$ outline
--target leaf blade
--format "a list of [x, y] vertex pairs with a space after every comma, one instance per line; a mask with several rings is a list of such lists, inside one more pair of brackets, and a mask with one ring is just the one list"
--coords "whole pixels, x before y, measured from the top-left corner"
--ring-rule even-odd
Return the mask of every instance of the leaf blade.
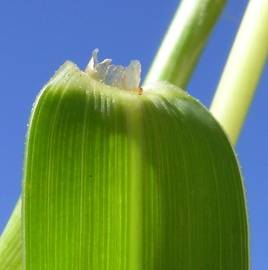
[[[46, 104], [40, 112], [45, 118], [39, 117], [36, 123], [39, 135], [33, 135], [31, 152], [34, 161], [27, 169], [26, 176], [25, 201], [26, 269], [50, 269], [54, 267], [58, 269], [195, 269], [201, 265], [203, 269], [248, 269], [247, 223], [243, 189], [239, 169], [232, 148], [219, 126], [204, 108], [197, 102], [177, 89], [166, 84], [158, 84], [141, 96], [125, 93], [119, 90], [112, 93], [110, 88], [104, 90], [100, 84], [87, 81], [89, 88], [81, 84], [81, 74], [77, 71], [70, 71], [71, 83], [63, 82], [64, 87], [59, 85], [58, 92], [64, 92], [61, 100], [58, 96], [59, 111], [55, 112], [55, 103]], [[37, 169], [41, 159], [44, 169]], [[46, 157], [41, 158], [45, 151], [49, 151]], [[89, 178], [90, 171], [94, 177], [94, 181]], [[54, 126], [51, 128], [51, 119], [54, 119]]]

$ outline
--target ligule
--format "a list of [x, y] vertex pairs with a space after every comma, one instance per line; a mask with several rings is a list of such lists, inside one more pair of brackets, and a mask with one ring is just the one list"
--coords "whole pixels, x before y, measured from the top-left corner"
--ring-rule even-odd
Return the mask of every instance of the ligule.
[[[42, 91], [34, 108], [28, 133], [22, 207], [23, 237], [13, 237], [13, 246], [20, 247], [22, 238], [22, 252], [26, 258], [17, 266], [10, 264], [10, 270], [21, 269], [62, 269], [66, 270], [107, 269], [111, 270], [172, 269], [188, 270], [197, 269], [216, 269], [243, 270], [248, 269], [248, 253], [247, 220], [243, 187], [238, 165], [231, 146], [218, 124], [201, 104], [177, 88], [166, 83], [157, 83], [145, 88], [142, 95], [107, 86], [94, 80], [71, 63], [66, 63]], [[17, 230], [13, 235], [20, 235]]]

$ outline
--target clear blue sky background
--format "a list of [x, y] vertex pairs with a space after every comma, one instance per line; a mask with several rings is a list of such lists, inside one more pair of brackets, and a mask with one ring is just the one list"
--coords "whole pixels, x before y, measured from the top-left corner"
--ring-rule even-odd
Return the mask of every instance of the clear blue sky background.
[[[32, 104], [40, 88], [53, 74], [56, 69], [67, 59], [74, 61], [81, 67], [85, 67], [92, 50], [97, 47], [101, 50], [100, 57], [112, 57], [115, 63], [126, 64], [132, 59], [141, 59], [144, 77], [177, 6], [178, 0], [138, 0], [132, 1], [118, 0], [108, 1], [95, 0], [0, 0], [0, 84], [1, 90], [0, 121], [1, 125], [0, 136], [0, 231], [2, 230], [19, 196], [21, 185], [24, 143], [27, 124]], [[268, 261], [267, 253], [268, 247], [268, 166], [267, 151], [268, 127], [267, 123], [268, 109], [268, 71], [267, 66], [238, 144], [237, 149], [245, 179], [250, 219], [252, 270], [258, 270], [267, 269]], [[247, 2], [246, 0], [230, 0], [212, 36], [188, 88], [189, 92], [208, 106], [211, 100]]]

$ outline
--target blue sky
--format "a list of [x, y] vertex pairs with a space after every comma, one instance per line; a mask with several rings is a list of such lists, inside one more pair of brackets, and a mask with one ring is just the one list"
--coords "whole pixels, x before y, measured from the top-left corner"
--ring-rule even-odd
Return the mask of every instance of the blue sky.
[[[56, 69], [67, 59], [75, 62], [81, 67], [85, 67], [92, 50], [97, 47], [100, 49], [100, 57], [113, 57], [114, 63], [127, 65], [130, 59], [139, 59], [142, 64], [144, 77], [154, 56], [165, 31], [175, 11], [178, 1], [142, 0], [129, 1], [119, 0], [110, 1], [70, 0], [2, 0], [0, 4], [0, 75], [1, 95], [0, 118], [1, 123], [0, 142], [0, 232], [4, 226], [20, 193], [25, 135], [27, 127], [27, 123], [33, 102], [40, 88], [53, 74]], [[251, 242], [251, 258], [253, 270], [264, 269], [268, 264], [267, 252], [268, 248], [268, 198], [266, 194], [268, 189], [268, 160], [267, 156], [268, 144], [268, 127], [267, 123], [268, 107], [268, 68], [266, 67], [237, 147], [237, 151], [245, 178], [250, 220]], [[189, 92], [208, 106], [211, 100], [247, 2], [246, 0], [230, 0], [216, 28], [188, 87]]]

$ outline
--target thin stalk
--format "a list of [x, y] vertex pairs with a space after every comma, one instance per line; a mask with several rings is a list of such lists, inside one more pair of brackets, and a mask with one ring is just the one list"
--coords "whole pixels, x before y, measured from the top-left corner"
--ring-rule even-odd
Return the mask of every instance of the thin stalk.
[[21, 268], [22, 255], [21, 226], [21, 200], [19, 199], [15, 208], [5, 228], [0, 240], [0, 270], [20, 270]]
[[183, 0], [178, 8], [156, 56], [145, 80], [145, 84], [160, 80], [169, 82], [180, 87], [185, 88], [190, 80], [193, 71], [206, 43], [209, 36], [227, 0]]
[[211, 107], [211, 112], [221, 124], [225, 130], [234, 146], [237, 141], [255, 92], [256, 88], [264, 67], [268, 54], [268, 0], [259, 0], [257, 1], [249, 1], [244, 17], [232, 48], [214, 98]]

